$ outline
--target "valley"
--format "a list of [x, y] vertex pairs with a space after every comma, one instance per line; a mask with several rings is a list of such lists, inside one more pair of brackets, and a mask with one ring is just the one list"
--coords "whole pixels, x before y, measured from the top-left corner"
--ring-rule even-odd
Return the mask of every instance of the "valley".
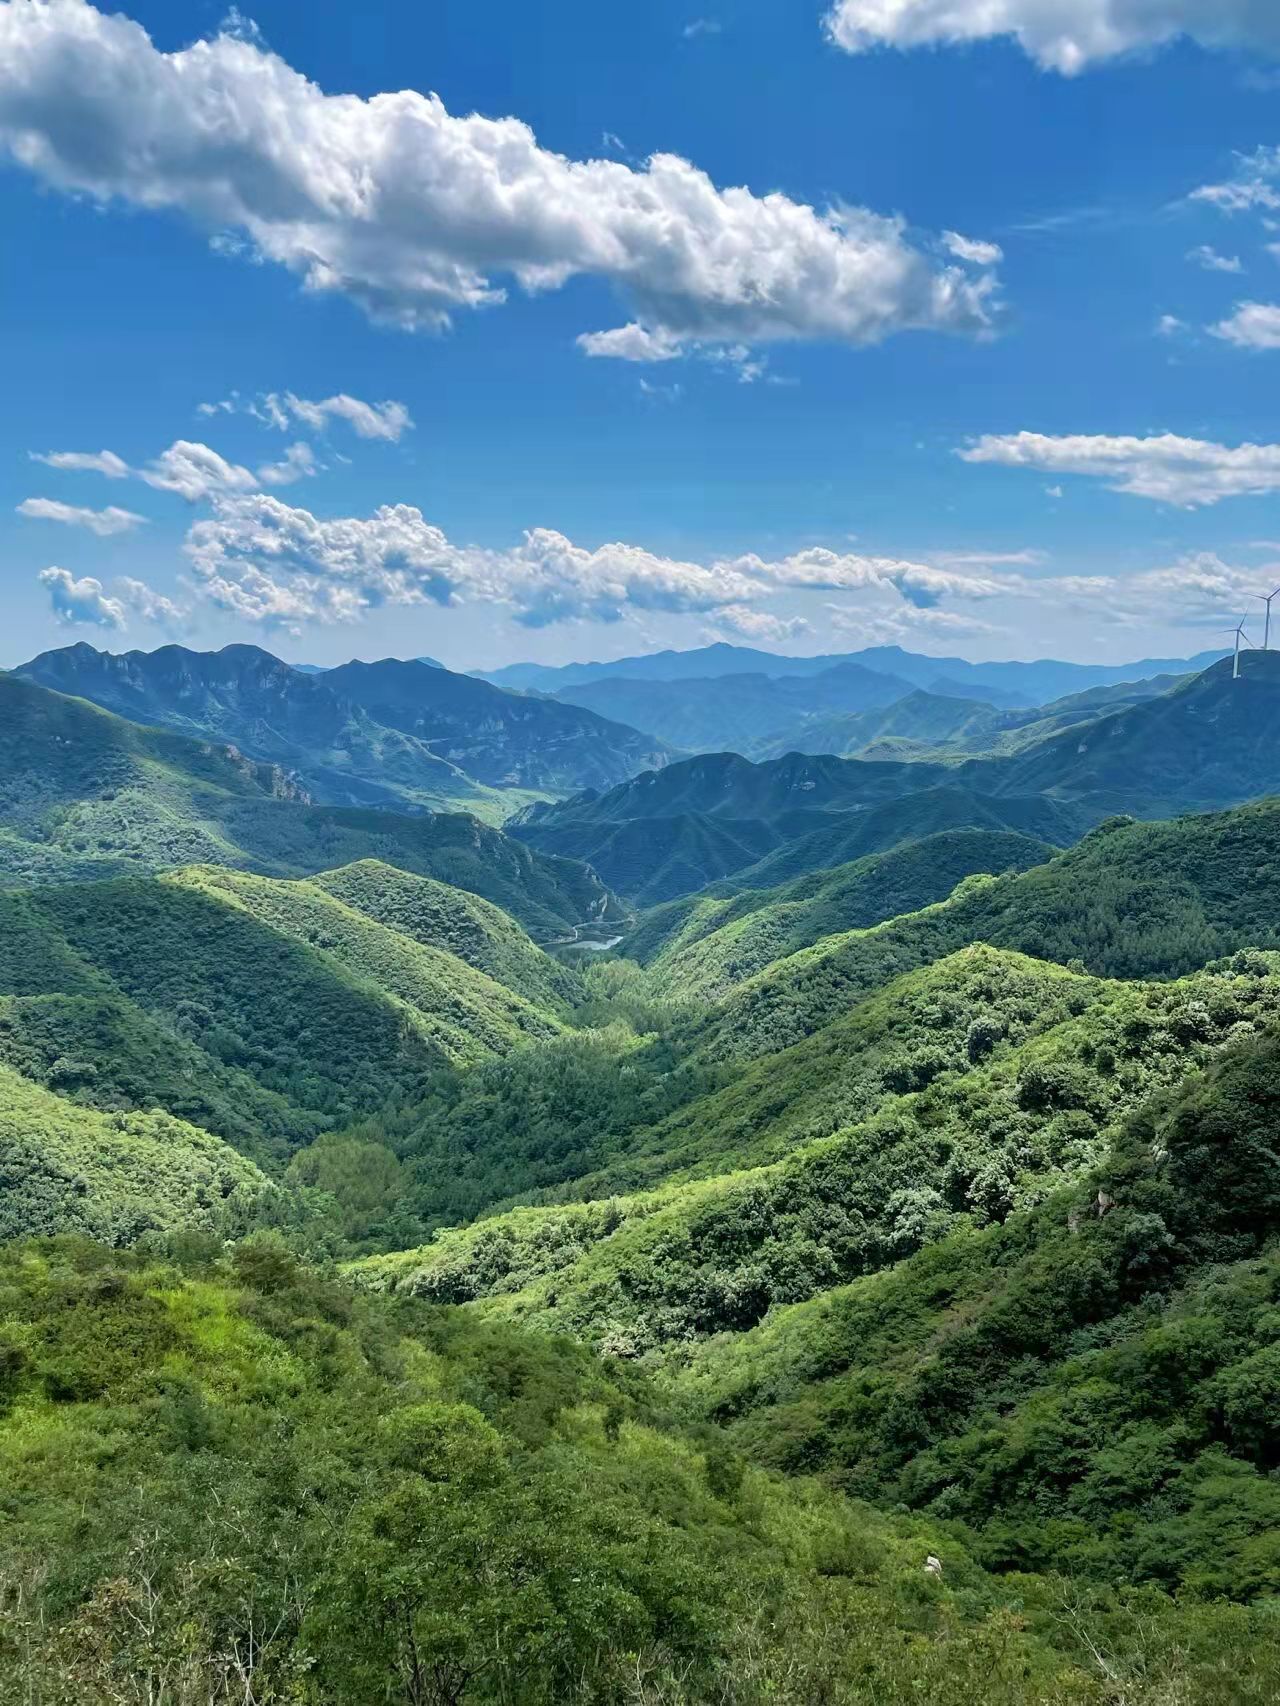
[[[271, 1620], [253, 1701], [370, 1703], [425, 1630], [459, 1700], [902, 1701], [1234, 1706], [1273, 1698], [1276, 1642], [1280, 988], [1280, 663], [1274, 654], [1097, 682], [1021, 708], [896, 681], [893, 698], [812, 722], [849, 730], [850, 752], [681, 753], [565, 705], [522, 676], [497, 724], [487, 698], [418, 696], [429, 663], [299, 672], [257, 655], [70, 652], [0, 677], [0, 1502], [0, 1677], [18, 1698], [106, 1703], [122, 1674], [176, 1692], [193, 1675], [233, 1697], [229, 1634]], [[1066, 665], [989, 681], [1002, 696], [1075, 686]], [[633, 710], [671, 684], [604, 673], [555, 692], [623, 687]]]

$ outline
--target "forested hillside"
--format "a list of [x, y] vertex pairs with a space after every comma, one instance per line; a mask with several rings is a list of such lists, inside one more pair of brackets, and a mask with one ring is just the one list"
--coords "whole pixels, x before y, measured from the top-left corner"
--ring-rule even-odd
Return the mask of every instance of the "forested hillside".
[[[1162, 821], [1093, 817], [1103, 792], [1177, 772], [1182, 792], [1244, 789], [1265, 762], [1267, 661], [1234, 684], [1218, 675], [1151, 698], [1115, 691], [1000, 759], [883, 765], [798, 755], [769, 766], [717, 754], [527, 814], [520, 831], [540, 847], [591, 843], [639, 915], [629, 916], [594, 871], [461, 816], [313, 806], [275, 769], [6, 676], [6, 831], [14, 854], [0, 908], [0, 1693], [30, 1705], [507, 1706], [528, 1700], [692, 1706], [1007, 1702], [1007, 1706], [1257, 1706], [1275, 1698], [1277, 1308], [1280, 1304], [1280, 800]], [[975, 765], [1026, 791], [968, 787]]]
[[281, 765], [323, 803], [473, 810], [496, 825], [533, 795], [559, 795], [594, 786], [609, 786], [666, 760], [662, 742], [574, 707], [524, 698], [422, 661], [351, 664], [317, 673], [300, 672], [257, 646], [234, 645], [209, 653], [169, 644], [152, 652], [106, 653], [82, 643], [35, 657], [16, 672], [34, 683], [91, 701], [130, 720], [237, 745], [250, 755]]
[[0, 888], [62, 882], [205, 862], [284, 876], [311, 874], [365, 858], [383, 859], [487, 898], [542, 935], [562, 935], [580, 924], [622, 916], [614, 900], [596, 876], [577, 863], [539, 855], [468, 816], [399, 814], [313, 805], [277, 768], [251, 762], [232, 749], [128, 722], [80, 701], [0, 673]]

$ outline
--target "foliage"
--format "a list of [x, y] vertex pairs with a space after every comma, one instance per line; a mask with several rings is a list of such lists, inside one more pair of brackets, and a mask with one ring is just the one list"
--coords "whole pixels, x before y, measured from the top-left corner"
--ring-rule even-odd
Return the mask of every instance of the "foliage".
[[[11, 1333], [0, 1438], [0, 1693], [39, 1706], [155, 1701], [276, 1706], [637, 1701], [799, 1706], [817, 1699], [877, 1703], [925, 1697], [944, 1706], [973, 1701], [1079, 1706], [1109, 1698], [1076, 1637], [1057, 1620], [1052, 1583], [1003, 1592], [936, 1523], [892, 1518], [738, 1463], [716, 1440], [660, 1429], [641, 1386], [560, 1342], [523, 1337], [447, 1312], [359, 1297], [295, 1267], [273, 1242], [247, 1241], [228, 1263], [191, 1237], [159, 1256], [125, 1256], [73, 1241], [12, 1247], [0, 1256], [0, 1294]], [[1172, 1675], [1189, 1684], [1227, 1658], [1255, 1671], [1273, 1661], [1276, 1641], [1263, 1616], [1202, 1613], [1187, 1638], [1168, 1599], [1149, 1595], [1137, 1639], [1135, 1611], [1118, 1599], [1089, 1608], [1089, 1630], [1153, 1676], [1129, 1699], [1159, 1701]], [[942, 1578], [923, 1567], [931, 1553], [946, 1559]], [[1259, 1700], [1217, 1689], [1196, 1698]]]
[[279, 769], [244, 759], [237, 751], [164, 730], [140, 727], [110, 713], [10, 675], [0, 674], [0, 888], [106, 877], [211, 862], [281, 876], [302, 876], [372, 857], [485, 897], [541, 936], [561, 936], [573, 926], [623, 914], [598, 877], [571, 861], [541, 856], [467, 815], [403, 816], [388, 811], [313, 805]]
[[233, 1231], [251, 1220], [271, 1190], [259, 1168], [219, 1139], [164, 1112], [106, 1114], [74, 1105], [0, 1066], [0, 1242], [36, 1234], [79, 1231], [114, 1245], [128, 1245], [148, 1233], [192, 1226]]

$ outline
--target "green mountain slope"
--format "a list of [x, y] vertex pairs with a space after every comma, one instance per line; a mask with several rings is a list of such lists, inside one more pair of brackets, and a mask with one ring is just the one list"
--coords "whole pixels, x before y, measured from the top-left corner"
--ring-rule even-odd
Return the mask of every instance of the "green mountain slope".
[[[329, 1123], [318, 1111], [294, 1106], [284, 1094], [263, 1088], [245, 1065], [220, 1059], [200, 1044], [200, 1030], [180, 1017], [173, 1023], [117, 993], [50, 993], [0, 996], [0, 1062], [75, 1104], [123, 1114], [159, 1109], [221, 1137], [264, 1167], [276, 1168]], [[57, 945], [49, 928], [42, 928], [38, 947], [27, 941], [33, 973]], [[7, 950], [15, 945], [12, 909], [8, 909], [2, 932]], [[20, 981], [10, 969], [6, 982]], [[45, 982], [57, 980], [52, 967]]]
[[[735, 752], [752, 755], [785, 729], [802, 729], [814, 717], [861, 712], [870, 707], [886, 706], [911, 691], [906, 682], [846, 662], [813, 676], [776, 678], [760, 673], [674, 681], [651, 681], [611, 677], [558, 689], [556, 698], [643, 729], [674, 748], [688, 752]], [[803, 750], [826, 751], [833, 748], [804, 746]]]
[[667, 818], [647, 818], [618, 823], [558, 819], [544, 828], [540, 823], [514, 832], [545, 855], [557, 856], [560, 848], [576, 849], [562, 857], [582, 859], [615, 892], [637, 906], [646, 907], [698, 891], [757, 862], [781, 843], [781, 831], [761, 820], [734, 821], [697, 813], [685, 813]]
[[144, 1234], [192, 1227], [230, 1233], [272, 1189], [259, 1169], [220, 1139], [163, 1112], [105, 1113], [71, 1103], [0, 1065], [0, 1241], [75, 1231], [117, 1246], [133, 1243]]
[[[714, 755], [673, 764], [659, 775], [641, 776], [603, 795], [528, 808], [513, 824], [514, 832], [535, 847], [556, 836], [557, 851], [568, 853], [592, 840], [588, 825], [634, 823], [690, 811], [740, 821], [762, 820], [789, 842], [816, 830], [838, 841], [843, 820], [896, 804], [909, 820], [928, 808], [914, 803], [922, 794], [935, 799], [955, 791], [989, 800], [1054, 801], [1063, 823], [1058, 833], [1036, 830], [1045, 839], [1059, 842], [1120, 811], [1152, 819], [1187, 811], [1223, 808], [1280, 791], [1280, 653], [1250, 652], [1237, 681], [1227, 659], [1170, 691], [1076, 720], [1068, 711], [1067, 726], [1002, 752], [997, 743], [984, 756], [968, 757], [941, 747], [932, 757], [846, 758], [796, 753], [756, 765], [730, 755]], [[802, 854], [800, 869], [815, 869], [812, 851]], [[821, 812], [833, 818], [833, 824], [805, 819]], [[955, 825], [933, 822], [915, 833]]]
[[825, 1470], [847, 1487], [957, 1521], [988, 1563], [1002, 1569], [1066, 1569], [1087, 1578], [1184, 1586], [1198, 1596], [1275, 1595], [1280, 1512], [1275, 1477], [1276, 1298], [1280, 1284], [1280, 1210], [1274, 1142], [1280, 1045], [1274, 1029], [1236, 1043], [1174, 1095], [1150, 1097], [1126, 1122], [1109, 1153], [1081, 1184], [996, 1227], [962, 1230], [895, 1269], [776, 1315], [744, 1340], [712, 1346], [690, 1359], [681, 1380], [700, 1407], [727, 1420], [744, 1449], [774, 1464]]
[[1107, 983], [977, 947], [900, 981], [813, 1039], [750, 1070], [742, 1079], [674, 1119], [689, 1170], [683, 1181], [634, 1196], [605, 1196], [623, 1168], [592, 1182], [599, 1200], [580, 1206], [518, 1209], [439, 1236], [425, 1250], [372, 1259], [357, 1270], [375, 1285], [405, 1286], [445, 1302], [487, 1297], [492, 1307], [630, 1354], [753, 1325], [775, 1306], [818, 1294], [860, 1273], [875, 1272], [962, 1226], [1002, 1222], [1101, 1162], [1133, 1111], [1280, 1014], [1276, 958], [1257, 955], [1167, 986]]
[[732, 874], [717, 887], [717, 892], [772, 888], [811, 872], [826, 870], [910, 841], [946, 831], [978, 830], [1021, 835], [1060, 847], [1072, 844], [1091, 825], [1088, 817], [1067, 804], [1044, 796], [993, 798], [954, 787], [931, 787], [865, 810], [833, 812], [819, 826], [785, 839], [782, 845], [759, 861]]
[[1125, 802], [1111, 807], [1156, 816], [1175, 811], [1211, 809], [1280, 790], [1280, 653], [1258, 651], [1243, 656], [1239, 680], [1234, 680], [1232, 660], [1224, 660], [1170, 692], [1042, 742], [1006, 764], [1002, 788], [1026, 793], [1048, 789], [1066, 798]]
[[315, 876], [312, 883], [346, 905], [426, 946], [452, 954], [535, 1005], [558, 1010], [583, 997], [581, 981], [573, 972], [539, 949], [509, 915], [478, 897], [449, 885], [397, 869], [378, 860], [366, 860]]
[[567, 794], [586, 788], [610, 787], [640, 772], [662, 767], [671, 755], [668, 749], [649, 735], [576, 706], [503, 691], [489, 683], [415, 661], [386, 659], [370, 664], [354, 661], [324, 673], [325, 688], [361, 707], [381, 725], [420, 740], [440, 758], [490, 787]]
[[1208, 1604], [1183, 1608], [1156, 1591], [1139, 1603], [1074, 1589], [1064, 1615], [1062, 1585], [1029, 1577], [1007, 1584], [978, 1568], [944, 1520], [885, 1515], [815, 1485], [790, 1484], [754, 1468], [711, 1429], [685, 1430], [663, 1415], [638, 1382], [566, 1345], [418, 1305], [361, 1297], [293, 1265], [273, 1245], [249, 1242], [222, 1262], [190, 1239], [174, 1261], [109, 1253], [77, 1241], [16, 1247], [0, 1255], [6, 1326], [0, 1469], [9, 1508], [0, 1545], [8, 1598], [0, 1686], [6, 1698], [110, 1706], [125, 1689], [157, 1699], [243, 1697], [245, 1672], [261, 1706], [310, 1699], [333, 1706], [412, 1698], [404, 1679], [430, 1675], [420, 1700], [567, 1706], [648, 1698], [701, 1706], [863, 1706], [925, 1698], [935, 1706], [1097, 1706], [1105, 1697], [1089, 1647], [1102, 1647], [1134, 1706], [1184, 1699], [1206, 1706], [1262, 1703], [1280, 1657], [1266, 1610]]
[[[127, 879], [46, 889], [0, 899], [0, 994], [118, 999], [198, 1046], [230, 1072], [247, 1074], [261, 1090], [286, 1099], [305, 1124], [345, 1119], [416, 1090], [446, 1061], [470, 1062], [558, 1028], [557, 1022], [457, 959], [376, 924], [306, 883], [285, 883], [196, 867], [169, 879]], [[82, 1026], [73, 1033], [76, 1053], [110, 1083], [117, 1071], [113, 1033]], [[208, 1094], [230, 1093], [235, 1079], [224, 1077]]]
[[972, 941], [984, 941], [1062, 963], [1077, 959], [1095, 973], [1126, 977], [1178, 975], [1240, 946], [1269, 946], [1280, 939], [1280, 891], [1276, 884], [1276, 850], [1280, 843], [1280, 801], [1267, 801], [1235, 811], [1162, 823], [1111, 822], [1050, 863], [1020, 875], [970, 881], [949, 902], [871, 930], [834, 936], [770, 967], [739, 988], [708, 1023], [711, 1048], [739, 1057], [771, 1052], [818, 1029], [845, 1006], [904, 971], [930, 962]]
[[975, 698], [948, 697], [917, 690], [884, 707], [817, 717], [799, 727], [787, 730], [752, 753], [760, 761], [779, 758], [792, 751], [810, 754], [828, 753], [843, 756], [894, 756], [894, 743], [928, 750], [942, 746], [986, 745], [1004, 724], [1005, 717], [990, 704]]
[[282, 876], [303, 875], [374, 857], [481, 895], [542, 936], [562, 936], [579, 924], [622, 915], [599, 878], [579, 864], [542, 856], [466, 815], [406, 815], [310, 805], [276, 768], [251, 762], [226, 749], [163, 730], [139, 727], [91, 705], [0, 674], [0, 888], [87, 879], [194, 863], [215, 863]]
[[873, 925], [946, 899], [961, 880], [974, 874], [1024, 870], [1051, 857], [1055, 849], [1027, 837], [980, 830], [943, 832], [829, 871], [816, 872], [771, 890], [742, 892], [733, 898], [696, 898], [678, 902], [646, 918], [619, 946], [619, 953], [648, 965], [668, 995], [681, 1000], [711, 1000], [775, 962], [834, 933]]
[[563, 794], [594, 786], [610, 786], [666, 760], [661, 742], [576, 707], [518, 695], [422, 661], [349, 664], [317, 673], [298, 671], [256, 646], [230, 645], [217, 652], [198, 652], [174, 645], [115, 656], [82, 643], [42, 654], [15, 672], [39, 685], [89, 700], [131, 720], [229, 744], [295, 773], [315, 797], [328, 803], [470, 809], [496, 822], [533, 793]]
[[559, 1029], [558, 1021], [457, 956], [379, 922], [308, 881], [284, 882], [211, 867], [190, 867], [162, 880], [241, 910], [280, 935], [304, 944], [350, 975], [398, 998], [416, 1011], [448, 1061], [468, 1065], [490, 1053], [507, 1050], [523, 1038], [547, 1037]]
[[217, 652], [197, 652], [172, 644], [152, 652], [106, 653], [83, 643], [38, 655], [14, 673], [41, 686], [91, 701], [136, 723], [166, 727], [189, 736], [235, 746], [255, 758], [279, 765], [315, 798], [332, 804], [472, 810], [496, 823], [509, 813], [511, 804], [443, 760], [414, 737], [378, 724], [365, 710], [331, 690], [327, 677], [301, 673], [256, 646], [230, 645]]

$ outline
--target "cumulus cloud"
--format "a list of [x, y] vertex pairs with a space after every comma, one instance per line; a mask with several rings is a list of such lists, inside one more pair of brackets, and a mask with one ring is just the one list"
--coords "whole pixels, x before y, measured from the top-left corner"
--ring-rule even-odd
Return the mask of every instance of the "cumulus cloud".
[[134, 471], [140, 479], [154, 488], [178, 494], [189, 502], [195, 502], [222, 491], [251, 490], [260, 483], [248, 468], [230, 463], [205, 444], [184, 440], [177, 440], [145, 467]]
[[927, 563], [835, 552], [821, 547], [813, 547], [772, 562], [750, 554], [733, 560], [733, 570], [772, 587], [804, 589], [812, 591], [849, 591], [892, 588], [905, 600], [919, 608], [934, 606], [947, 596], [971, 599], [991, 598], [1009, 590], [1008, 585], [990, 576], [970, 575]]
[[703, 562], [660, 556], [636, 545], [615, 541], [590, 550], [551, 529], [532, 528], [512, 547], [497, 549], [455, 543], [411, 505], [384, 506], [369, 516], [323, 519], [267, 493], [215, 495], [212, 515], [193, 524], [184, 544], [201, 597], [247, 621], [266, 625], [353, 622], [375, 607], [478, 602], [503, 606], [522, 625], [533, 628], [579, 619], [612, 622], [643, 612], [701, 613], [745, 632], [743, 612], [761, 636], [759, 603], [783, 591], [872, 592], [923, 610], [935, 607], [944, 599], [983, 600], [1017, 587], [1017, 578], [967, 572], [934, 564], [810, 549], [775, 560], [753, 555]]
[[558, 288], [577, 275], [603, 279], [634, 305], [633, 322], [658, 340], [749, 343], [800, 338], [866, 344], [907, 329], [982, 334], [993, 321], [995, 276], [936, 262], [899, 219], [856, 208], [815, 209], [780, 194], [717, 187], [705, 172], [675, 155], [657, 154], [641, 169], [613, 159], [572, 160], [540, 146], [531, 129], [516, 119], [452, 115], [437, 96], [404, 91], [365, 97], [327, 94], [253, 40], [233, 31], [170, 54], [158, 51], [140, 25], [77, 0], [8, 0], [0, 9], [0, 144], [43, 181], [63, 190], [147, 208], [176, 210], [296, 273], [310, 291], [344, 293], [375, 318], [409, 328], [440, 328], [456, 311], [497, 305], [511, 280], [529, 293]]
[[118, 479], [127, 477], [131, 471], [127, 463], [113, 452], [105, 450], [95, 453], [60, 451], [41, 453], [31, 452], [31, 459], [60, 470], [98, 472], [109, 478]]
[[993, 464], [1104, 479], [1113, 490], [1189, 508], [1214, 504], [1227, 498], [1280, 491], [1280, 445], [1246, 444], [1234, 447], [1167, 434], [1143, 438], [1099, 435], [1073, 435], [1056, 437], [1025, 431], [1013, 435], [985, 435], [957, 453], [967, 462]]
[[[59, 452], [33, 455], [35, 459], [59, 469], [84, 470], [103, 473], [112, 478], [133, 477], [158, 490], [174, 493], [192, 504], [228, 492], [249, 492], [264, 486], [285, 485], [319, 471], [312, 447], [300, 441], [289, 447], [280, 461], [264, 463], [255, 471], [230, 461], [204, 443], [179, 439], [144, 466], [134, 468], [110, 450], [94, 454]], [[104, 512], [72, 511], [69, 505], [51, 505], [68, 513], [50, 517], [64, 520], [81, 519], [96, 512], [117, 519], [115, 525], [94, 529], [100, 532], [115, 532], [132, 523], [120, 523], [118, 519], [130, 513], [112, 508]], [[213, 412], [221, 405], [204, 405], [205, 412]], [[43, 505], [47, 500], [30, 500]]]
[[751, 640], [780, 643], [793, 638], [809, 630], [810, 624], [802, 617], [786, 617], [742, 605], [728, 606], [716, 614], [716, 625], [720, 629]]
[[164, 595], [157, 592], [146, 583], [131, 577], [120, 577], [114, 584], [121, 601], [128, 610], [146, 621], [167, 627], [181, 626], [187, 618], [186, 610]]
[[280, 461], [261, 465], [257, 472], [258, 481], [263, 485], [270, 486], [284, 485], [315, 474], [319, 470], [313, 450], [306, 443], [298, 442], [289, 447]]
[[1208, 328], [1213, 335], [1240, 348], [1257, 351], [1280, 350], [1280, 305], [1251, 302], [1238, 303], [1233, 315]]
[[41, 571], [37, 578], [48, 592], [52, 609], [57, 620], [66, 625], [90, 625], [110, 629], [122, 629], [126, 622], [124, 605], [119, 599], [108, 597], [101, 582], [90, 576], [76, 580], [66, 569], [52, 566]]
[[286, 392], [284, 406], [292, 417], [315, 430], [322, 430], [330, 419], [345, 420], [361, 439], [397, 441], [415, 424], [405, 403], [390, 399], [373, 405], [342, 392], [319, 401], [308, 400]]
[[1002, 247], [992, 242], [971, 239], [953, 231], [943, 232], [943, 246], [956, 258], [967, 263], [983, 266], [995, 266], [1004, 259]]
[[42, 519], [85, 528], [102, 538], [129, 531], [145, 523], [145, 518], [133, 512], [113, 506], [100, 510], [70, 505], [59, 501], [43, 498], [27, 498], [17, 506], [17, 513], [31, 519]]
[[1157, 49], [1185, 36], [1208, 48], [1280, 52], [1280, 15], [1268, 0], [838, 0], [826, 17], [826, 30], [834, 43], [849, 53], [864, 53], [883, 46], [903, 49], [1011, 38], [1041, 67], [1069, 75], [1130, 52]]
[[370, 517], [323, 520], [266, 494], [215, 499], [214, 515], [191, 527], [185, 547], [204, 597], [254, 622], [350, 621], [381, 605], [451, 604], [463, 598], [508, 605], [517, 621], [532, 628], [577, 617], [614, 622], [633, 610], [706, 612], [758, 597], [761, 588], [737, 569], [661, 558], [640, 548], [618, 543], [587, 550], [547, 528], [529, 530], [519, 545], [504, 551], [457, 545], [410, 505], [383, 506]]

